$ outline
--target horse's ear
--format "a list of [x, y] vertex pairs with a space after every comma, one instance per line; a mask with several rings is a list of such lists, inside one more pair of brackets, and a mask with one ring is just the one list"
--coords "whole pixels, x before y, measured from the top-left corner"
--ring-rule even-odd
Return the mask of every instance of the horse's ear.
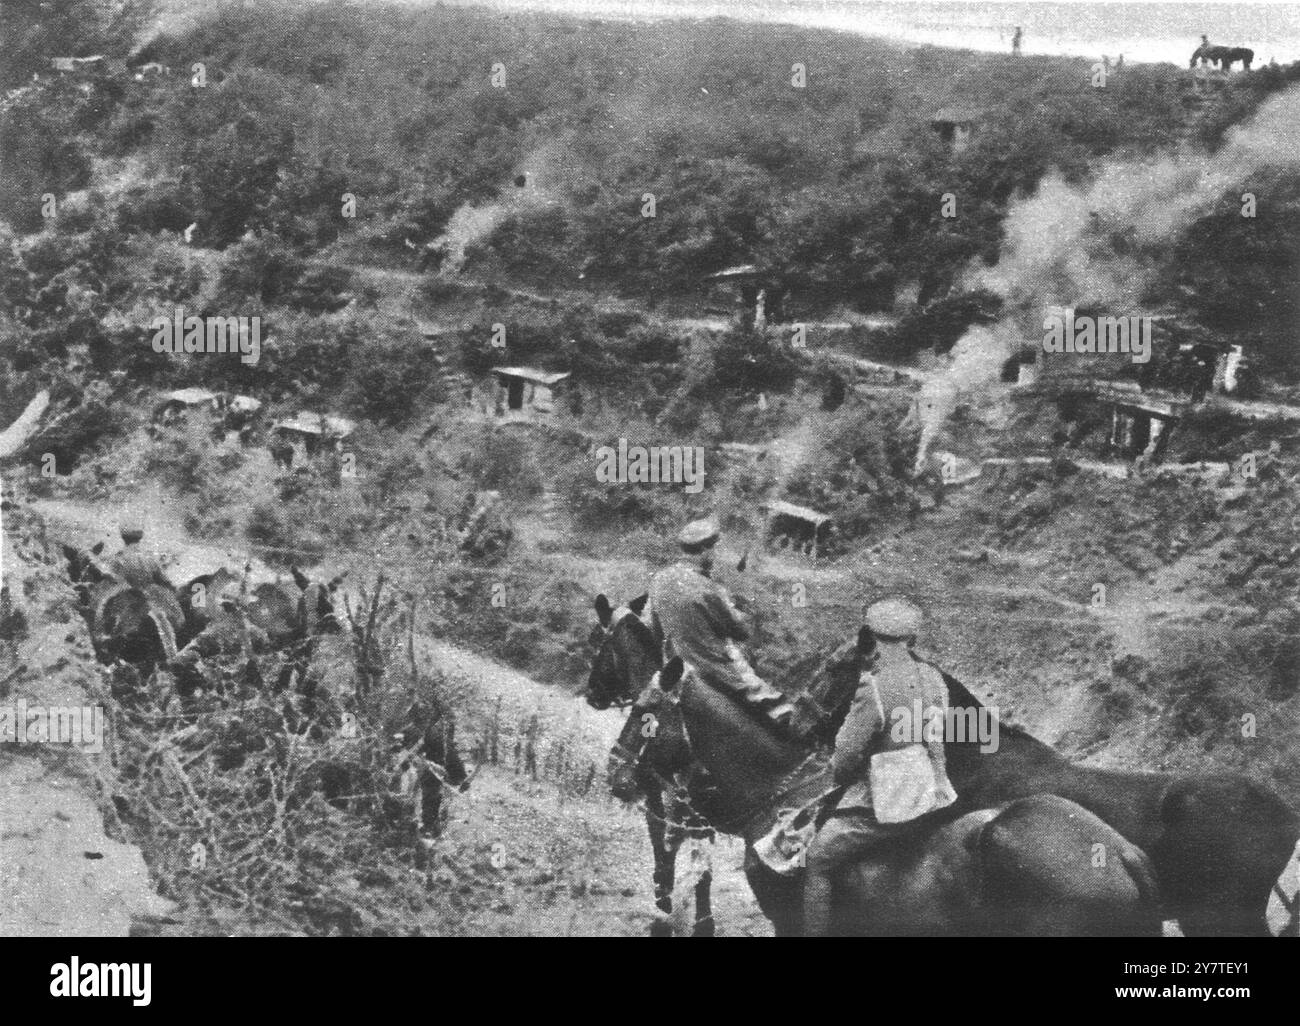
[[296, 584], [300, 590], [306, 590], [310, 584], [309, 579], [295, 566], [291, 566], [291, 573]]
[[644, 593], [628, 603], [628, 607], [636, 616], [641, 617], [649, 598], [648, 593]]
[[665, 692], [673, 690], [680, 682], [684, 673], [684, 664], [680, 656], [674, 656], [661, 671], [659, 677], [659, 687]]
[[604, 593], [599, 593], [595, 600], [595, 609], [599, 622], [602, 627], [609, 628], [612, 618], [612, 608], [607, 598]]

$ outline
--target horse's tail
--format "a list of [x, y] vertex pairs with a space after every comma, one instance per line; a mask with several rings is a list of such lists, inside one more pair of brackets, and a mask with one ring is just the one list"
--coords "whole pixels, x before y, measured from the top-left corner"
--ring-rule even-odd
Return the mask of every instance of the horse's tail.
[[1149, 856], [1140, 848], [1130, 843], [1121, 847], [1119, 859], [1138, 891], [1143, 917], [1149, 916], [1154, 917], [1156, 923], [1145, 923], [1136, 925], [1149, 927], [1153, 925], [1158, 928], [1162, 900], [1158, 879], [1154, 865]]
[[168, 617], [158, 610], [150, 609], [147, 615], [154, 627], [162, 647], [165, 658], [168, 663], [174, 661], [177, 655], [177, 648], [175, 632], [173, 625]]

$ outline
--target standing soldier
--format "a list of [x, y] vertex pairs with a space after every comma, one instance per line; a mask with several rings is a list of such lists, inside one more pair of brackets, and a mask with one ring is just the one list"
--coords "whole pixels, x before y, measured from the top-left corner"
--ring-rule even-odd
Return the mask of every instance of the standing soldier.
[[1020, 56], [1023, 34], [1021, 26], [1017, 26], [1015, 29], [1012, 42], [1012, 52], [1014, 56]]
[[947, 706], [944, 679], [934, 668], [916, 661], [910, 652], [921, 623], [920, 609], [905, 600], [887, 599], [868, 608], [865, 623], [876, 641], [874, 664], [861, 679], [851, 707], [836, 737], [831, 766], [836, 784], [848, 785], [834, 812], [808, 847], [804, 900], [804, 927], [806, 936], [827, 936], [832, 922], [834, 874], [864, 852], [912, 831], [913, 822], [923, 814], [951, 805], [957, 799], [946, 774], [942, 736], [927, 743], [915, 739], [931, 735], [914, 724], [901, 740], [890, 726], [901, 710], [911, 716], [918, 705], [930, 718]]
[[673, 654], [682, 658], [705, 683], [735, 696], [745, 705], [761, 714], [779, 733], [797, 740], [805, 734], [795, 716], [795, 707], [784, 693], [759, 678], [739, 646], [749, 638], [749, 631], [726, 589], [711, 579], [715, 548], [721, 533], [716, 521], [708, 519], [691, 522], [681, 532], [678, 539], [684, 558], [653, 575], [649, 591], [653, 619], [665, 642], [665, 663]]

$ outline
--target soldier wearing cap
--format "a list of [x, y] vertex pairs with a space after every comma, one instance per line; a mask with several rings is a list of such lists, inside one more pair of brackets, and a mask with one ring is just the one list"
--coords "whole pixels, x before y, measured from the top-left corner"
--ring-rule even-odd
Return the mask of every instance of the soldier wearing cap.
[[118, 526], [124, 547], [110, 559], [104, 572], [109, 580], [96, 594], [96, 609], [102, 609], [103, 604], [111, 595], [128, 588], [135, 588], [144, 593], [153, 611], [163, 613], [175, 630], [184, 622], [184, 615], [175, 591], [155, 556], [141, 549], [139, 544], [145, 531], [137, 522], [125, 521]]
[[[898, 730], [896, 724], [919, 708], [929, 716], [941, 715], [947, 703], [946, 685], [936, 669], [913, 658], [910, 649], [921, 626], [921, 610], [902, 599], [886, 599], [868, 608], [865, 623], [875, 643], [872, 665], [862, 675], [853, 702], [835, 741], [832, 769], [836, 784], [848, 785], [834, 812], [808, 847], [804, 899], [804, 926], [807, 936], [827, 935], [830, 928], [833, 896], [832, 881], [836, 870], [871, 848], [911, 832], [915, 818], [950, 804], [957, 798], [946, 775], [942, 736], [926, 741], [932, 734], [922, 728]], [[886, 809], [884, 802], [896, 800], [900, 794], [911, 797], [902, 820], [897, 809]], [[889, 793], [873, 797], [873, 784]]]
[[684, 558], [653, 575], [649, 590], [653, 621], [664, 640], [666, 660], [676, 654], [694, 670], [701, 680], [740, 699], [746, 705], [760, 713], [782, 733], [793, 735], [797, 727], [794, 707], [783, 693], [757, 676], [739, 645], [750, 637], [748, 629], [726, 589], [710, 578], [716, 545], [721, 531], [713, 519], [702, 519], [687, 524], [677, 537]]

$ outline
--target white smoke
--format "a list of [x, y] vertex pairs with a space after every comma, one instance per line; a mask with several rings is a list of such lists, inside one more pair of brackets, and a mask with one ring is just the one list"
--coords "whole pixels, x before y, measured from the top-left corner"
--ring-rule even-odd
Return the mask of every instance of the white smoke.
[[1249, 121], [1233, 129], [1214, 155], [1188, 148], [1146, 159], [1104, 161], [1086, 185], [1069, 185], [1058, 174], [1047, 175], [1034, 195], [1013, 205], [1004, 224], [1006, 238], [997, 265], [972, 271], [967, 277], [967, 285], [989, 288], [1014, 308], [1033, 307], [1036, 312], [1049, 305], [1099, 305], [1116, 315], [1135, 312], [1154, 272], [1153, 250], [1173, 242], [1194, 222], [1210, 213], [1223, 196], [1252, 192], [1252, 178], [1266, 170], [1300, 168], [1300, 86], [1268, 99]]
[[[430, 249], [443, 251], [441, 273], [458, 273], [464, 264], [468, 247], [486, 238], [508, 218], [554, 206], [562, 202], [562, 181], [566, 170], [563, 161], [565, 147], [560, 141], [552, 141], [535, 150], [519, 164], [502, 187], [496, 200], [479, 205], [467, 203], [458, 208], [449, 220], [443, 232], [428, 245]], [[525, 182], [522, 186], [515, 183], [521, 176]]]
[[964, 288], [985, 288], [1004, 299], [1004, 319], [993, 328], [973, 327], [954, 345], [947, 364], [916, 408], [923, 430], [916, 468], [921, 469], [931, 444], [963, 394], [998, 380], [1000, 369], [1025, 341], [1041, 337], [1043, 314], [1048, 307], [1092, 306], [1117, 317], [1138, 313], [1157, 268], [1155, 256], [1200, 218], [1209, 214], [1226, 194], [1239, 201], [1244, 193], [1253, 192], [1252, 179], [1269, 170], [1300, 169], [1300, 86], [1266, 100], [1250, 120], [1232, 129], [1214, 154], [1185, 147], [1147, 159], [1118, 159], [1102, 162], [1088, 182], [1073, 186], [1057, 173], [1047, 175], [1032, 196], [1013, 203], [1004, 223], [1005, 240], [996, 266], [971, 268], [960, 282]]
[[922, 473], [934, 443], [963, 396], [967, 396], [974, 390], [999, 379], [1001, 367], [1012, 353], [1014, 344], [1008, 325], [1001, 324], [988, 327], [976, 326], [967, 331], [950, 350], [945, 367], [930, 378], [922, 386], [910, 417], [914, 417], [921, 430], [915, 466], [915, 473]]

